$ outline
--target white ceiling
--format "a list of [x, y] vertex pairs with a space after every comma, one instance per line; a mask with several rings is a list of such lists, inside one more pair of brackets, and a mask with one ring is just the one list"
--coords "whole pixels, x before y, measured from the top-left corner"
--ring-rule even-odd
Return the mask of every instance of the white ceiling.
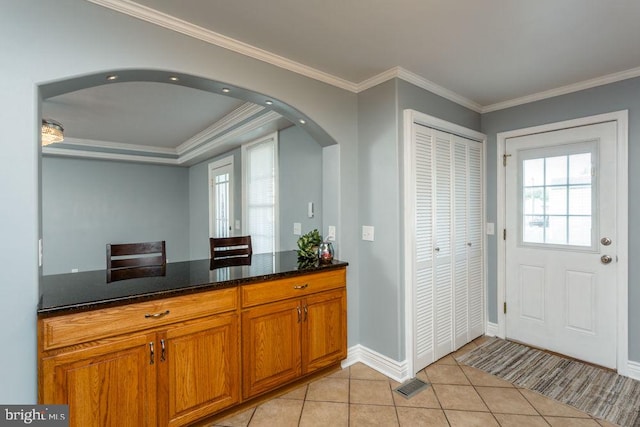
[[[304, 0], [135, 0], [139, 4], [168, 15], [166, 19], [176, 18], [355, 84], [361, 83], [395, 67], [400, 67], [483, 107], [630, 70], [639, 75], [640, 59], [640, 0]], [[109, 0], [105, 3], [121, 3], [121, 0]]]
[[[94, 3], [200, 38], [346, 89], [357, 92], [392, 77], [401, 77], [480, 112], [490, 111], [528, 101], [640, 75], [640, 0], [275, 0], [87, 0]], [[44, 99], [42, 115], [63, 122], [66, 136], [73, 142], [82, 141], [113, 146], [120, 144], [174, 151], [245, 104], [234, 98], [173, 84], [130, 82], [105, 85]], [[279, 126], [291, 125], [281, 119]]]

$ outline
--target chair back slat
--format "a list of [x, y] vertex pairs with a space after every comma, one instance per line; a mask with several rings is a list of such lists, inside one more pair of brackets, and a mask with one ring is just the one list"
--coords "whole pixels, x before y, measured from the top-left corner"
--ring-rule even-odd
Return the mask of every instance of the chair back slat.
[[152, 266], [161, 266], [166, 265], [166, 246], [165, 241], [160, 241], [156, 242], [133, 243], [117, 244], [107, 244], [106, 248], [107, 262], [107, 270], [126, 268]]
[[251, 236], [239, 236], [237, 237], [215, 238], [210, 238], [210, 243], [211, 259], [220, 259], [238, 257], [250, 257], [252, 254]]

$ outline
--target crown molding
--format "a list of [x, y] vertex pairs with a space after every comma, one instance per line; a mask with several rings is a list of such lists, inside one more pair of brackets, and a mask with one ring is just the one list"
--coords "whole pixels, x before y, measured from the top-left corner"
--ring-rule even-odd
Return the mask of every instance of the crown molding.
[[108, 141], [101, 140], [81, 139], [79, 138], [65, 137], [63, 144], [75, 147], [91, 148], [112, 150], [132, 152], [138, 152], [150, 154], [165, 155], [171, 155], [176, 156], [176, 152], [175, 148], [150, 146], [149, 145], [131, 144]]
[[189, 164], [189, 162], [199, 157], [203, 157], [225, 143], [228, 143], [247, 134], [257, 130], [264, 126], [281, 118], [281, 115], [274, 111], [268, 111], [268, 112], [247, 123], [244, 124], [204, 144], [189, 152], [182, 155], [178, 158], [178, 164]]
[[94, 151], [69, 149], [47, 146], [43, 146], [42, 149], [42, 154], [45, 155], [80, 158], [102, 160], [115, 160], [142, 163], [161, 164], [166, 165], [179, 166], [178, 159], [174, 158], [167, 158], [152, 156], [137, 155], [125, 153], [117, 153]]
[[180, 19], [134, 2], [130, 0], [86, 0], [90, 2], [113, 10], [180, 33], [270, 64], [352, 92], [356, 92], [356, 84], [289, 59], [201, 27]]
[[259, 113], [265, 109], [265, 107], [248, 102], [246, 102], [228, 114], [220, 120], [176, 147], [175, 151], [180, 156], [188, 151], [197, 147], [220, 134]]
[[540, 92], [525, 96], [489, 105], [482, 107], [480, 113], [486, 113], [525, 104], [579, 91], [588, 89], [640, 76], [640, 67], [610, 74], [576, 83], [545, 91]]

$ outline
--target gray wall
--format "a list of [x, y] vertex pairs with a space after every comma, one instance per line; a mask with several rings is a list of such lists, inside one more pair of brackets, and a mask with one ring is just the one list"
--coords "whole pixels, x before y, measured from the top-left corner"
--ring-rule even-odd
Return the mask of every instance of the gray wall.
[[[39, 134], [40, 106], [38, 85], [116, 69], [157, 69], [190, 74], [238, 86], [282, 101], [303, 112], [340, 144], [339, 205], [341, 255], [356, 266], [358, 261], [356, 233], [357, 223], [357, 173], [352, 167], [357, 161], [357, 98], [355, 94], [244, 56], [121, 14], [84, 0], [59, 0], [54, 2], [24, 0], [19, 2], [3, 1], [0, 17], [0, 49], [3, 53], [2, 67], [0, 116], [9, 125], [3, 136], [0, 175], [0, 237], [11, 244], [0, 246], [0, 323], [13, 326], [1, 329], [0, 340], [7, 344], [0, 353], [0, 364], [3, 368], [0, 390], [0, 403], [31, 403], [36, 401], [36, 315], [39, 291], [38, 241], [42, 234], [40, 195]], [[350, 268], [347, 275], [348, 291], [358, 286], [357, 270]], [[349, 324], [349, 345], [359, 342], [358, 331]], [[356, 316], [353, 305], [349, 303], [349, 316]]]
[[69, 273], [75, 268], [81, 271], [105, 269], [105, 245], [109, 243], [166, 240], [168, 261], [182, 261], [188, 258], [189, 239], [188, 228], [189, 215], [188, 172], [186, 168], [117, 162], [46, 157], [42, 161], [43, 274]]
[[412, 109], [476, 130], [480, 130], [480, 114], [402, 80], [393, 79], [360, 93], [358, 97], [359, 179], [360, 224], [375, 226], [375, 241], [359, 241], [360, 258], [359, 271], [360, 277], [359, 316], [361, 344], [384, 355], [399, 361], [405, 359], [404, 303], [402, 197], [402, 117], [404, 109]]
[[[640, 225], [632, 220], [640, 215], [640, 170], [633, 165], [640, 163], [640, 78], [635, 78], [515, 107], [488, 113], [482, 115], [481, 128], [488, 138], [487, 147], [487, 222], [495, 222], [497, 217], [496, 182], [496, 171], [498, 167], [496, 157], [496, 133], [527, 127], [626, 109], [629, 110], [629, 240], [629, 360], [640, 361], [640, 311], [636, 309], [640, 304], [640, 266], [636, 261], [640, 255]], [[497, 323], [497, 277], [496, 273], [497, 247], [496, 236], [488, 236], [488, 311], [489, 321]]]
[[[322, 147], [300, 128], [296, 126], [292, 126], [279, 132], [279, 194], [280, 250], [292, 250], [297, 249], [297, 240], [299, 236], [293, 234], [293, 222], [300, 222], [303, 234], [315, 229], [319, 230], [321, 235], [326, 235], [323, 231], [323, 188]], [[314, 218], [307, 218], [307, 202], [314, 202]]]

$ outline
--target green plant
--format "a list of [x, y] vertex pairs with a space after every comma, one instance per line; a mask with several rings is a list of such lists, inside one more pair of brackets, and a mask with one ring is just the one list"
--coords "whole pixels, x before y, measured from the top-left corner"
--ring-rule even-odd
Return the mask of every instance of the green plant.
[[300, 237], [297, 242], [298, 248], [298, 261], [312, 262], [311, 261], [315, 262], [317, 259], [317, 251], [318, 247], [322, 242], [322, 238], [317, 229], [314, 229]]

